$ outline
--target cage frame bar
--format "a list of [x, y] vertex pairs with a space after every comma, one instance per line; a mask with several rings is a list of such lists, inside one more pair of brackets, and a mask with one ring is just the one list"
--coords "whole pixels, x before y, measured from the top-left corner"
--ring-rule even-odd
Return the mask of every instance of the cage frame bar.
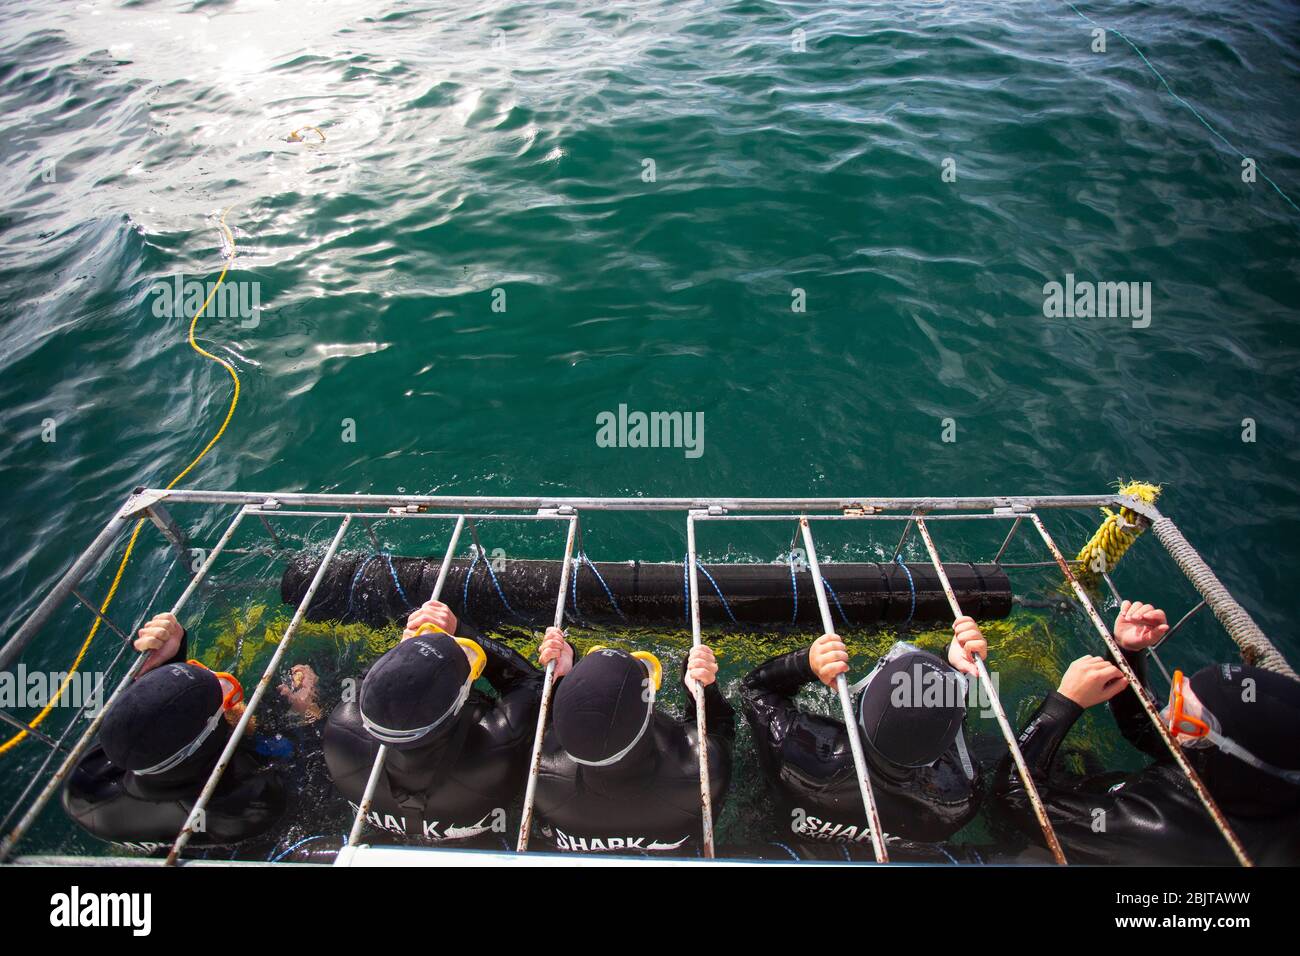
[[[70, 773], [94, 738], [108, 713], [139, 672], [150, 652], [143, 652], [138, 654], [98, 714], [93, 718], [59, 768], [12, 830], [0, 840], [0, 864], [5, 861], [39, 815], [62, 782]], [[171, 614], [178, 616], [232, 538], [248, 512], [247, 507], [241, 507], [172, 607]]]
[[1254, 864], [1232, 827], [1168, 728], [1161, 719], [1152, 699], [1125, 658], [1122, 650], [1097, 610], [1090, 597], [1070, 568], [1040, 516], [1032, 512], [1030, 517], [1092, 623], [1108, 648], [1117, 666], [1124, 676], [1176, 762], [1193, 788], [1202, 804], [1241, 865], [1251, 868]]
[[[972, 654], [979, 682], [987, 695], [997, 723], [1007, 745], [1048, 848], [1058, 865], [1066, 865], [1067, 861], [1040, 794], [1026, 763], [1014, 731], [1011, 726], [983, 658], [977, 654]], [[964, 616], [924, 517], [917, 516], [916, 525], [936, 572], [955, 619]], [[1012, 535], [1020, 523], [1019, 517], [1011, 530]]]
[[[528, 773], [516, 845], [516, 853], [527, 853], [531, 833], [536, 789], [540, 768], [546, 725], [553, 693], [556, 661], [552, 660], [545, 668], [537, 722], [530, 756]], [[566, 595], [572, 567], [572, 556], [579, 518], [577, 512], [570, 514], [553, 627], [560, 628], [563, 621], [567, 602]]]
[[[913, 520], [921, 513], [929, 520], [964, 520], [995, 517], [1032, 518], [1077, 595], [1080, 585], [1041, 523], [1040, 511], [1124, 507], [1141, 516], [1159, 532], [1156, 536], [1184, 576], [1204, 598], [1171, 629], [1170, 635], [1207, 604], [1244, 656], [1265, 647], [1276, 662], [1267, 666], [1286, 673], [1290, 667], [1232, 595], [1216, 580], [1210, 594], [1179, 557], [1189, 551], [1200, 573], [1209, 569], [1157, 506], [1117, 493], [1082, 495], [940, 497], [768, 498], [737, 497], [691, 498], [395, 495], [280, 493], [136, 488], [0, 647], [0, 670], [13, 664], [131, 522], [153, 518], [163, 501], [173, 505], [241, 506], [222, 540], [194, 574], [176, 606], [178, 611], [194, 592], [246, 513], [259, 516], [346, 518], [372, 523], [387, 518], [447, 518], [455, 515], [429, 513], [431, 509], [456, 509], [460, 512], [532, 511], [536, 514], [475, 513], [476, 520], [525, 520], [547, 517], [571, 518], [576, 523], [579, 511], [659, 512], [699, 510], [696, 520], [763, 520], [778, 516], [754, 512], [795, 511], [810, 520]], [[0, 862], [7, 858], [89, 742], [118, 695], [137, 674], [144, 655], [139, 656], [17, 827], [0, 841]], [[1096, 608], [1086, 599], [1083, 604], [1097, 627]], [[1246, 638], [1240, 633], [1244, 625], [1255, 632]], [[385, 513], [369, 513], [365, 508], [387, 508]], [[571, 550], [565, 562], [566, 572], [572, 569]], [[284, 510], [289, 508], [333, 510]]]
[[205, 785], [191, 809], [167, 856], [167, 865], [174, 865], [195, 831], [196, 824], [205, 812], [207, 805], [235, 754], [270, 683], [308, 608], [352, 521], [351, 515], [344, 515], [314, 577], [288, 626], [278, 642], [275, 650], [244, 709]]
[[[701, 804], [701, 825], [704, 857], [711, 859], [715, 858], [714, 830], [704, 689], [699, 683], [688, 676], [687, 682], [694, 699], [696, 711], [697, 750]], [[693, 649], [702, 645], [695, 525], [695, 514], [688, 511], [686, 524], [689, 573], [689, 588], [690, 610]]]
[[[389, 745], [381, 744], [375, 758], [345, 845], [356, 846], [367, 816], [373, 803], [374, 794], [389, 752]], [[462, 532], [465, 525], [465, 515], [457, 516], [431, 596], [430, 601], [438, 601], [443, 588]]]

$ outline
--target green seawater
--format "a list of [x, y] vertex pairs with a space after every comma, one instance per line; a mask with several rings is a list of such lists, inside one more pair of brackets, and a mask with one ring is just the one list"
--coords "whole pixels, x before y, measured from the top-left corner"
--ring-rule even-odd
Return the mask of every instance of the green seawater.
[[[225, 210], [238, 250], [227, 284], [260, 308], [201, 317], [198, 342], [236, 367], [244, 388], [230, 428], [182, 488], [460, 494], [850, 496], [1105, 493], [1120, 476], [1163, 483], [1162, 506], [1279, 647], [1297, 660], [1300, 366], [1299, 29], [1290, 3], [931, 2], [386, 2], [233, 2], [11, 3], [0, 9], [0, 464], [7, 547], [0, 561], [0, 621], [9, 635], [134, 486], [165, 484], [209, 442], [230, 403], [230, 376], [186, 345], [187, 317], [161, 307], [157, 284], [217, 277], [225, 254], [217, 221]], [[250, 687], [290, 614], [277, 595], [285, 555], [252, 520], [186, 612], [198, 656], [214, 664], [236, 659]], [[994, 661], [1011, 718], [1023, 718], [1074, 657], [1102, 647], [1080, 615], [1024, 606], [994, 628]], [[594, 560], [680, 560], [685, 548], [682, 515], [585, 515], [584, 544]], [[703, 450], [600, 446], [597, 417], [620, 408], [703, 414]], [[305, 628], [289, 658], [312, 661], [333, 693], [396, 635], [322, 623]], [[1045, 316], [1044, 285], [1078, 281], [1151, 283], [1147, 318]], [[1181, 615], [1198, 597], [1150, 535], [1118, 567], [1117, 587]], [[700, 530], [707, 561], [774, 561], [790, 549], [791, 528], [712, 525]], [[109, 613], [132, 628], [172, 558], [147, 528]], [[719, 832], [736, 841], [767, 836], [764, 800], [742, 726], [735, 788]], [[69, 604], [25, 654], [27, 668], [63, 671], [85, 638], [91, 615]], [[728, 695], [750, 666], [815, 634], [716, 634]], [[897, 524], [819, 530], [824, 561], [889, 559]], [[1182, 630], [1164, 658], [1188, 671], [1234, 654], [1224, 631], [1205, 613]], [[521, 522], [484, 528], [484, 546], [517, 558], [557, 557], [562, 532]], [[1007, 527], [935, 524], [939, 547], [950, 560], [991, 559]], [[373, 528], [381, 547], [405, 554], [440, 555], [445, 525], [392, 521]], [[45, 752], [32, 740], [0, 757], [0, 812], [6, 812]], [[1139, 765], [1100, 715], [1087, 716], [1075, 741], [1116, 766]], [[71, 829], [53, 806], [24, 849], [103, 852]], [[232, 510], [176, 506], [173, 514], [201, 547], [215, 544]], [[1064, 550], [1073, 554], [1102, 516], [1076, 512], [1047, 519]], [[1060, 597], [1055, 571], [1014, 571], [1015, 590], [1033, 604]], [[324, 548], [330, 523], [279, 522], [284, 547]], [[614, 635], [657, 651], [674, 674], [689, 634]], [[83, 594], [102, 600], [121, 555], [121, 543], [84, 582]], [[899, 635], [847, 629], [863, 665]], [[101, 628], [83, 667], [105, 671], [121, 642]], [[1031, 563], [1047, 556], [1031, 529], [1023, 527], [1006, 560]], [[182, 589], [182, 569], [172, 569], [155, 603], [165, 609]], [[72, 713], [60, 707], [41, 728], [61, 734]], [[976, 731], [997, 752], [996, 727], [982, 720]], [[372, 546], [358, 526], [345, 547]], [[942, 629], [918, 637], [939, 648]]]

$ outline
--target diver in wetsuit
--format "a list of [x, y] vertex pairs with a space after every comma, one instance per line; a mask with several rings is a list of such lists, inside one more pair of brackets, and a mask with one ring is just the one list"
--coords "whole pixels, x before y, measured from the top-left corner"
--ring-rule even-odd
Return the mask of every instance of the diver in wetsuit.
[[[964, 730], [966, 687], [957, 670], [973, 670], [966, 651], [986, 649], [983, 637], [973, 619], [963, 617], [954, 622], [954, 639], [948, 650], [949, 663], [903, 642], [896, 643], [865, 680], [854, 706], [873, 791], [891, 855], [902, 852], [902, 858], [954, 860], [949, 851], [925, 846], [947, 840], [976, 814], [983, 794], [977, 766], [966, 745]], [[847, 649], [838, 636], [827, 633], [805, 648], [773, 658], [751, 672], [741, 683], [742, 707], [752, 727], [761, 766], [777, 804], [781, 829], [790, 836], [773, 845], [798, 858], [875, 859], [847, 731], [841, 720], [804, 710], [795, 700], [802, 687], [819, 680], [829, 688], [849, 669]], [[768, 856], [761, 848], [746, 848], [748, 855]]]
[[[105, 716], [98, 740], [72, 770], [63, 792], [63, 806], [71, 818], [91, 834], [128, 849], [150, 853], [172, 845], [243, 712], [242, 691], [233, 675], [213, 672], [197, 662], [186, 663], [188, 636], [174, 615], [160, 613], [141, 628], [133, 647], [148, 654], [139, 675]], [[318, 754], [316, 675], [305, 665], [294, 666], [294, 685], [282, 685], [280, 691], [297, 717], [297, 728], [271, 738], [244, 737], [207, 807], [202, 829], [195, 832], [189, 844], [193, 848], [234, 847], [236, 853], [248, 853], [284, 815], [288, 802], [284, 780], [275, 767], [277, 756]]]
[[[540, 698], [542, 675], [517, 652], [484, 636], [474, 640], [454, 637], [459, 622], [446, 605], [431, 600], [409, 616], [401, 642], [374, 663], [362, 683], [358, 702], [344, 702], [330, 715], [324, 735], [325, 758], [336, 786], [357, 811], [379, 746], [387, 743], [389, 751], [367, 822], [397, 839], [423, 843], [458, 841], [459, 845], [501, 848], [508, 808], [522, 794]], [[480, 675], [494, 687], [495, 698], [471, 687]]]
[[[550, 726], [546, 733], [535, 795], [535, 830], [550, 848], [568, 852], [695, 853], [700, 842], [702, 818], [694, 694], [687, 693], [684, 720], [676, 720], [654, 708], [662, 676], [658, 660], [646, 653], [595, 647], [575, 665], [573, 649], [559, 629], [549, 628], [540, 649], [540, 662], [556, 661], [556, 680]], [[682, 675], [703, 684], [713, 812], [717, 816], [729, 783], [734, 729], [734, 712], [716, 686], [717, 664], [709, 647], [693, 648]]]
[[[1067, 859], [1073, 863], [1148, 865], [1233, 865], [1237, 861], [1117, 666], [1098, 657], [1086, 656], [1071, 663], [1057, 691], [1048, 695], [1020, 733], [1020, 748], [1037, 784]], [[1300, 864], [1300, 682], [1253, 666], [1222, 664], [1203, 668], [1189, 678], [1175, 671], [1173, 692], [1161, 715], [1256, 864]], [[1155, 761], [1140, 771], [1077, 776], [1053, 765], [1066, 734], [1086, 708], [1106, 701], [1125, 739]], [[1168, 630], [1164, 612], [1149, 605], [1124, 601], [1112, 632], [1130, 664], [1146, 687], [1145, 649], [1159, 642]], [[998, 804], [1021, 831], [1038, 833], [1016, 769], [1003, 764], [998, 771]]]

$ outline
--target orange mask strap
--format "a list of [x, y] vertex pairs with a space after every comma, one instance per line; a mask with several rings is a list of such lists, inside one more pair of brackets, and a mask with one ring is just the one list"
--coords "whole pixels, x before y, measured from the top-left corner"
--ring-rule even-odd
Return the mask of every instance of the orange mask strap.
[[233, 674], [226, 672], [215, 672], [200, 661], [192, 659], [186, 663], [202, 668], [214, 674], [221, 683], [223, 695], [222, 706], [223, 710], [229, 711], [242, 702], [244, 697], [242, 687], [239, 681]]
[[[1170, 729], [1172, 732], [1195, 738], [1203, 737], [1209, 733], [1210, 727], [1204, 722], [1185, 713], [1183, 709], [1184, 697], [1183, 687], [1186, 680], [1182, 670], [1175, 670], [1171, 684]], [[1185, 729], [1189, 725], [1191, 730]]]

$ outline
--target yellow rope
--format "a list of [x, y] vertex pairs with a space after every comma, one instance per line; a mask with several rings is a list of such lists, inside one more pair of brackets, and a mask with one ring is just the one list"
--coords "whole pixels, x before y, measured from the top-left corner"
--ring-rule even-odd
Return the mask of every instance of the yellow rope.
[[[234, 236], [225, 224], [229, 208], [222, 214], [219, 224], [229, 244], [229, 255], [216, 282], [189, 324], [188, 344], [201, 355], [221, 365], [232, 376], [233, 392], [227, 414], [213, 437], [192, 461], [164, 487], [169, 490], [179, 483], [206, 455], [221, 438], [233, 417], [240, 395], [241, 384], [235, 368], [228, 362], [202, 348], [194, 338], [197, 321], [211, 302], [224, 280], [236, 254]], [[75, 659], [52, 698], [45, 706], [27, 725], [28, 729], [35, 729], [45, 720], [62, 697], [82, 662], [100, 626], [101, 618], [97, 615]], [[105, 615], [116, 594], [139, 535], [146, 519], [140, 519], [135, 523], [124, 554], [100, 609], [100, 615]], [[0, 745], [0, 755], [8, 753], [29, 735], [24, 729]]]
[[[1114, 569], [1120, 560], [1145, 527], [1137, 513], [1126, 507], [1121, 507], [1117, 513], [1108, 508], [1101, 509], [1106, 517], [1092, 537], [1079, 552], [1076, 560], [1083, 566], [1078, 569], [1078, 578], [1085, 583], [1095, 583], [1103, 572], [1109, 572]], [[1149, 504], [1154, 504], [1161, 491], [1161, 486], [1148, 483], [1133, 481], [1125, 483], [1121, 481], [1118, 486], [1119, 493], [1132, 497]]]

